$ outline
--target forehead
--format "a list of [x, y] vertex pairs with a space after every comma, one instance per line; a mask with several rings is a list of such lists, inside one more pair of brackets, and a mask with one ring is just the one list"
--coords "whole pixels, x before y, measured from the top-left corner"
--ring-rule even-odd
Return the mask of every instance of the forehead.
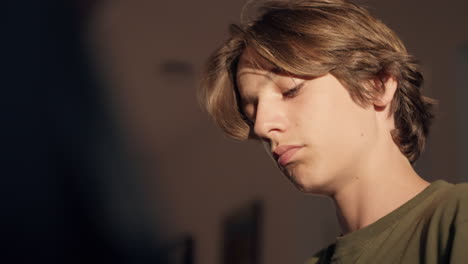
[[244, 77], [249, 74], [262, 75], [271, 75], [274, 67], [250, 48], [246, 48], [241, 55], [237, 66], [236, 77], [238, 81]]
[[301, 74], [295, 73], [285, 70], [285, 68], [276, 65], [270, 62], [258, 54], [253, 48], [247, 47], [240, 56], [236, 71], [236, 78], [238, 82], [242, 78], [249, 74], [254, 75], [267, 77], [272, 82], [274, 78], [281, 77], [286, 77], [294, 79], [312, 79], [318, 76], [311, 73], [309, 74]]
[[241, 92], [244, 85], [245, 86], [253, 81], [260, 82], [264, 84], [268, 82], [274, 82], [277, 77], [282, 74], [280, 68], [275, 66], [259, 55], [252, 49], [247, 47], [244, 51], [240, 57], [239, 62], [237, 66], [236, 77], [238, 88]]
[[249, 47], [247, 47], [242, 53], [240, 57], [238, 66], [238, 70], [241, 68], [251, 68], [264, 70], [268, 71], [273, 69], [275, 67], [265, 59], [259, 55], [256, 51]]
[[247, 47], [241, 55], [237, 66], [236, 77], [236, 81], [238, 92], [240, 92], [241, 96], [253, 89], [272, 83], [276, 85], [283, 84], [290, 81], [295, 82], [299, 80], [308, 80], [316, 77], [298, 75], [287, 71], [273, 64], [262, 57], [254, 50], [248, 47]]

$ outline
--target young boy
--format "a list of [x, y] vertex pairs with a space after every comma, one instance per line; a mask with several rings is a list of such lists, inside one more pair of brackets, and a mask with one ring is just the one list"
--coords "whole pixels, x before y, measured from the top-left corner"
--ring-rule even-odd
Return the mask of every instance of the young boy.
[[300, 1], [277, 1], [264, 3], [260, 16], [248, 25], [231, 25], [231, 37], [209, 58], [200, 95], [205, 108], [226, 134], [237, 139], [253, 139], [262, 141], [282, 172], [303, 192], [328, 196], [333, 199], [343, 234], [333, 244], [316, 254], [308, 263], [468, 263], [468, 196], [468, 184], [453, 185], [443, 181], [427, 182], [416, 173], [412, 166], [423, 150], [433, 115], [433, 101], [421, 94], [422, 77], [417, 64], [395, 33], [361, 7], [344, 0], [304, 0]]

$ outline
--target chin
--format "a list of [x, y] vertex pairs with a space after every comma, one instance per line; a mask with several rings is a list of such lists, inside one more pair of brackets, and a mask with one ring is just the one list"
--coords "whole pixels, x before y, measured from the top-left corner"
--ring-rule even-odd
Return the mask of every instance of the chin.
[[322, 180], [320, 180], [324, 178], [318, 175], [322, 175], [318, 172], [312, 172], [308, 169], [307, 173], [303, 172], [296, 166], [292, 170], [287, 170], [287, 174], [284, 170], [283, 172], [298, 190], [304, 193], [309, 194], [324, 195], [328, 195], [326, 189], [327, 184]]
[[301, 173], [300, 169], [297, 168], [297, 166], [292, 167], [288, 165], [288, 169], [283, 169], [282, 171], [283, 173], [294, 186], [300, 191], [305, 193], [309, 192], [309, 188], [308, 184], [307, 177]]
[[318, 186], [308, 183], [309, 182], [300, 181], [294, 180], [296, 181], [293, 181], [294, 186], [300, 191], [307, 194], [320, 194], [320, 189]]

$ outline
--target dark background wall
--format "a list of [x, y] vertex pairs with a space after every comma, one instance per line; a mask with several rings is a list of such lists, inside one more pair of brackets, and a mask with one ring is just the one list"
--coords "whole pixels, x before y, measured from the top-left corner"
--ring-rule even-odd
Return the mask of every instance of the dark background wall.
[[[144, 210], [129, 182], [134, 182], [130, 177], [133, 170], [130, 160], [125, 153], [125, 147], [106, 106], [102, 86], [99, 82], [93, 59], [83, 36], [86, 24], [96, 3], [92, 1], [49, 1], [6, 1], [2, 10], [5, 29], [2, 33], [2, 70], [2, 157], [0, 193], [1, 197], [0, 234], [2, 244], [0, 258], [1, 263], [156, 263], [160, 261], [158, 247], [157, 222], [147, 223]], [[123, 224], [115, 215], [115, 207], [123, 208], [122, 204], [110, 198], [116, 186], [127, 185], [123, 194], [126, 201], [134, 205], [132, 215], [138, 225], [129, 221]]]
[[[222, 219], [240, 205], [255, 200], [263, 201], [263, 220], [260, 230], [262, 263], [301, 263], [319, 248], [332, 241], [338, 231], [331, 203], [326, 199], [301, 194], [280, 174], [259, 145], [253, 142], [239, 143], [224, 138], [194, 101], [197, 77], [206, 58], [227, 36], [227, 24], [238, 21], [244, 1], [153, 1], [149, 0], [83, 1], [7, 1], [2, 65], [6, 68], [2, 85], [2, 152], [5, 156], [1, 173], [1, 241], [6, 244], [4, 258], [14, 258], [16, 263], [29, 263], [37, 260], [60, 263], [163, 263], [160, 249], [176, 242], [187, 234], [194, 238], [196, 263], [219, 264], [222, 254]], [[428, 148], [417, 165], [417, 170], [428, 180], [442, 178], [453, 182], [466, 179], [466, 120], [464, 116], [466, 93], [468, 22], [466, 1], [395, 1], [370, 0], [360, 1], [398, 33], [410, 51], [421, 60], [426, 78], [425, 94], [440, 100], [439, 115], [428, 143]]]

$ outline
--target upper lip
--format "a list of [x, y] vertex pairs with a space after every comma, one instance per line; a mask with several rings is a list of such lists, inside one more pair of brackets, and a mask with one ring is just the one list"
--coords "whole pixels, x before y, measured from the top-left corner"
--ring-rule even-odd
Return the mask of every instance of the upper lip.
[[289, 150], [294, 148], [298, 148], [302, 146], [299, 145], [279, 145], [272, 151], [273, 157], [276, 159], [274, 160], [278, 160], [280, 156]]

